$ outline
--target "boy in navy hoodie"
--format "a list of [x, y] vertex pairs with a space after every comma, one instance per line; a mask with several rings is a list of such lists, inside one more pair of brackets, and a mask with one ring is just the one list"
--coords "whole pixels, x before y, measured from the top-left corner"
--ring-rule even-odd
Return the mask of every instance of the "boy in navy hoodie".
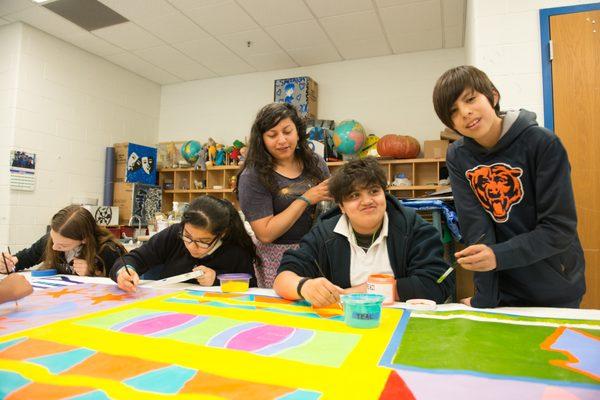
[[557, 135], [537, 125], [534, 113], [525, 110], [500, 112], [499, 103], [500, 94], [485, 73], [472, 66], [460, 66], [447, 71], [438, 79], [433, 92], [434, 109], [443, 124], [464, 136], [448, 148], [447, 163], [462, 233], [469, 246], [456, 254], [457, 261], [463, 268], [474, 271], [475, 295], [460, 301], [474, 307], [523, 306], [578, 308], [585, 291], [584, 258], [577, 232], [577, 220], [567, 154]]

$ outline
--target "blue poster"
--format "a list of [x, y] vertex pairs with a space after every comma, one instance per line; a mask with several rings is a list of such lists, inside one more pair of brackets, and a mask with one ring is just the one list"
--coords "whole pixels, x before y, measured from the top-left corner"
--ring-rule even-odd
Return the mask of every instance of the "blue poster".
[[157, 181], [157, 173], [156, 169], [157, 161], [157, 148], [145, 146], [129, 143], [128, 148], [127, 165], [126, 182], [134, 183], [137, 182], [153, 185], [155, 185]]

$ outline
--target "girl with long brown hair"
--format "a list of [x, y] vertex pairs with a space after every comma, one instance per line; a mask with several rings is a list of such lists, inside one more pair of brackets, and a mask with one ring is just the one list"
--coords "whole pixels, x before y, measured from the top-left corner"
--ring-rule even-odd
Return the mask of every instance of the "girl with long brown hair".
[[0, 261], [4, 268], [0, 268], [0, 272], [12, 269], [18, 271], [43, 263], [43, 269], [55, 268], [58, 273], [86, 276], [106, 276], [113, 264], [126, 250], [107, 229], [98, 225], [89, 211], [81, 206], [71, 205], [62, 209], [52, 217], [50, 225], [50, 232], [42, 237], [30, 247], [19, 252], [14, 255], [4, 254]]

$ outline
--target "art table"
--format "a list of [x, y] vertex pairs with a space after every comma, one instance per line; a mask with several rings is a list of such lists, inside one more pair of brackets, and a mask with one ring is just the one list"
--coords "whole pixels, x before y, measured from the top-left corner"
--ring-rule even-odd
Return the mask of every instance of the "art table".
[[434, 312], [384, 308], [380, 328], [364, 330], [347, 327], [343, 322], [342, 311], [336, 308], [314, 309], [302, 302], [291, 302], [275, 297], [272, 291], [261, 289], [239, 294], [222, 294], [217, 289], [188, 285], [163, 290], [142, 289], [134, 295], [125, 294], [103, 280], [41, 290], [19, 302], [18, 308], [11, 302], [0, 306], [0, 398], [13, 399], [182, 399], [363, 399], [600, 399], [600, 314], [598, 310], [526, 309], [475, 310], [461, 305], [442, 305]]

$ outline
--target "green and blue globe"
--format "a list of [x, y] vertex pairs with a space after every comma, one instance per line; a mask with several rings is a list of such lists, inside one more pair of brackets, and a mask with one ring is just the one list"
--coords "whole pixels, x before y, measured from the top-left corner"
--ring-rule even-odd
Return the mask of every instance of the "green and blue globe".
[[335, 151], [342, 154], [351, 155], [358, 153], [361, 149], [367, 137], [364, 127], [360, 123], [355, 120], [345, 120], [338, 124], [334, 131], [332, 136], [334, 148]]
[[195, 163], [198, 158], [198, 154], [203, 146], [196, 140], [190, 140], [182, 145], [181, 150], [181, 154], [186, 161], [190, 163]]

